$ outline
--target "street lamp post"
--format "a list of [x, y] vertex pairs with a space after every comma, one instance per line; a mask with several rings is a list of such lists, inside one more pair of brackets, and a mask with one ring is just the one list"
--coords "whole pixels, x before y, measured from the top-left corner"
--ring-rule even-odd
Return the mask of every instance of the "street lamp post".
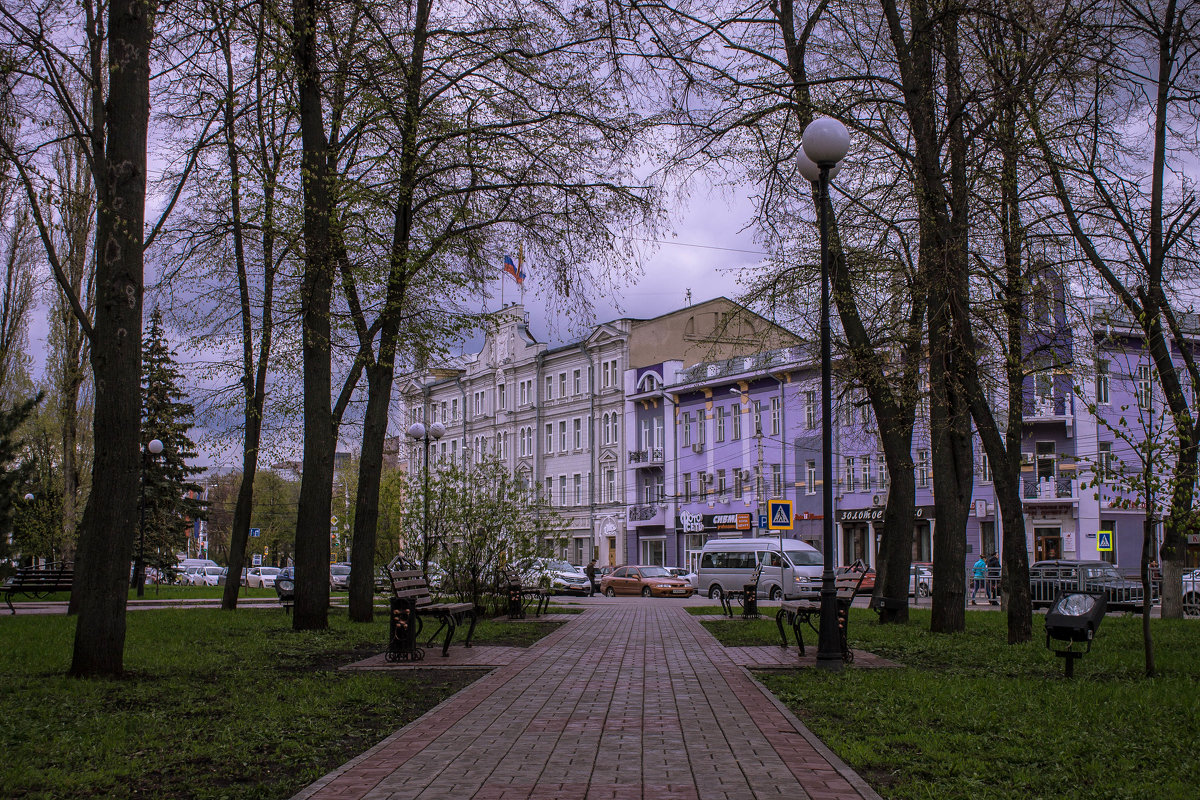
[[832, 118], [818, 118], [810, 123], [803, 132], [803, 157], [799, 165], [803, 176], [818, 183], [818, 195], [821, 259], [821, 296], [820, 319], [822, 413], [822, 486], [823, 564], [817, 666], [832, 671], [841, 670], [842, 658], [838, 627], [833, 553], [834, 547], [832, 429], [832, 368], [830, 318], [830, 259], [828, 239], [828, 184], [849, 147], [849, 133], [842, 123]]
[[424, 506], [422, 531], [423, 539], [422, 562], [422, 570], [426, 569], [424, 558], [429, 539], [429, 453], [431, 441], [435, 441], [441, 438], [446, 432], [445, 426], [439, 422], [432, 423], [428, 428], [421, 422], [415, 422], [407, 429], [407, 434], [412, 440], [422, 442], [424, 451], [423, 466], [423, 492]]
[[135, 570], [137, 597], [144, 597], [145, 579], [144, 544], [144, 533], [146, 464], [147, 456], [151, 460], [163, 451], [163, 443], [156, 437], [147, 444], [142, 463], [140, 487], [139, 518], [139, 545]]

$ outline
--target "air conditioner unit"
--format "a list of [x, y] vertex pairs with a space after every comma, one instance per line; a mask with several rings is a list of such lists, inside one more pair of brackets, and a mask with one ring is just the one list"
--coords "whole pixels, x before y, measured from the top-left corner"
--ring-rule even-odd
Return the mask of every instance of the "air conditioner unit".
[[696, 442], [691, 445], [692, 449], [694, 453], [698, 454], [703, 452], [704, 446], [702, 443]]
[[751, 474], [750, 470], [746, 469], [742, 469], [740, 475], [741, 473], [741, 478], [743, 482], [749, 482], [751, 479]]
[[872, 506], [879, 506], [881, 503], [881, 499], [879, 495], [874, 495], [872, 498]]

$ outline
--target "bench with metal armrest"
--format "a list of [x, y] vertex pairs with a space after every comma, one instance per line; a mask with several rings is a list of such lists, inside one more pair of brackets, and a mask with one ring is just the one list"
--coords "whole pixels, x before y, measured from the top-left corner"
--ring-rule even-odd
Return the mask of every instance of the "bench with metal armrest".
[[[781, 647], [788, 647], [784, 622], [793, 629], [800, 655], [805, 654], [801, 625], [806, 624], [819, 636], [819, 630], [813, 619], [820, 620], [821, 602], [817, 600], [798, 600], [784, 601], [776, 615], [776, 620], [781, 639]], [[837, 576], [835, 581], [838, 633], [839, 642], [843, 660], [847, 663], [853, 662], [853, 655], [848, 645], [847, 630], [849, 610], [854, 598], [858, 593], [866, 574], [866, 569], [852, 569]]]
[[38, 567], [20, 567], [13, 576], [5, 581], [3, 588], [5, 595], [5, 600], [13, 614], [16, 614], [11, 600], [16, 593], [37, 599], [43, 598], [50, 594], [58, 592], [71, 592], [73, 580], [73, 566], [68, 562], [57, 562]]
[[389, 628], [390, 632], [388, 649], [386, 655], [387, 661], [418, 661], [424, 659], [424, 651], [418, 644], [425, 616], [439, 620], [439, 626], [429, 638], [425, 646], [432, 646], [441, 630], [446, 629], [442, 650], [443, 657], [448, 656], [449, 647], [455, 631], [468, 617], [471, 621], [463, 646], [469, 647], [477, 619], [474, 605], [470, 603], [435, 603], [426, 579], [420, 570], [395, 560], [389, 569], [393, 590]]

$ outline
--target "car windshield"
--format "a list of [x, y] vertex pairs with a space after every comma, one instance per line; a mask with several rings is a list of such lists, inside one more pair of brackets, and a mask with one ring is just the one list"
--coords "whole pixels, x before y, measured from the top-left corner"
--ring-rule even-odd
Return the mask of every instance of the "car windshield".
[[670, 572], [668, 572], [665, 568], [658, 566], [648, 566], [646, 567], [641, 567], [640, 570], [642, 577], [652, 578], [657, 577], [672, 577]]
[[260, 575], [269, 576], [276, 576], [282, 571], [278, 568], [268, 567], [264, 567], [260, 569]]
[[575, 568], [567, 562], [563, 561], [549, 560], [546, 565], [548, 569], [555, 571], [566, 572], [576, 572]]
[[209, 575], [220, 575], [223, 570], [219, 567], [205, 567], [205, 573]]
[[785, 551], [785, 554], [794, 566], [819, 566], [823, 565], [823, 558], [821, 553], [816, 551], [803, 550], [797, 551]]
[[337, 565], [331, 567], [331, 574], [338, 575], [346, 575], [350, 573], [350, 567], [344, 566], [335, 566]]

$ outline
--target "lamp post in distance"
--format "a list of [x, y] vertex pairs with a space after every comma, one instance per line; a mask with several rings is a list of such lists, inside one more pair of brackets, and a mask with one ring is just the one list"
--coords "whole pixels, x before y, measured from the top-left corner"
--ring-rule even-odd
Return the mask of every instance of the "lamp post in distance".
[[828, 237], [828, 181], [837, 173], [849, 147], [849, 133], [840, 121], [828, 117], [815, 119], [807, 125], [802, 135], [802, 152], [797, 165], [802, 175], [818, 186], [821, 269], [820, 341], [821, 349], [822, 475], [823, 562], [817, 666], [832, 671], [841, 670], [842, 658], [838, 627], [833, 557], [834, 541], [833, 512], [832, 417], [832, 369], [830, 319], [830, 259]]
[[424, 506], [422, 532], [423, 540], [421, 569], [424, 573], [427, 569], [424, 555], [428, 552], [429, 530], [429, 453], [431, 441], [439, 440], [446, 432], [445, 426], [439, 422], [432, 423], [428, 428], [421, 422], [414, 422], [407, 430], [407, 434], [412, 440], [423, 442], [424, 454], [423, 490]]
[[140, 488], [139, 533], [139, 545], [134, 578], [135, 576], [137, 594], [139, 598], [144, 597], [145, 579], [144, 542], [145, 495], [146, 469], [146, 455], [152, 460], [163, 451], [163, 443], [156, 438], [149, 441], [144, 452], [141, 474]]

